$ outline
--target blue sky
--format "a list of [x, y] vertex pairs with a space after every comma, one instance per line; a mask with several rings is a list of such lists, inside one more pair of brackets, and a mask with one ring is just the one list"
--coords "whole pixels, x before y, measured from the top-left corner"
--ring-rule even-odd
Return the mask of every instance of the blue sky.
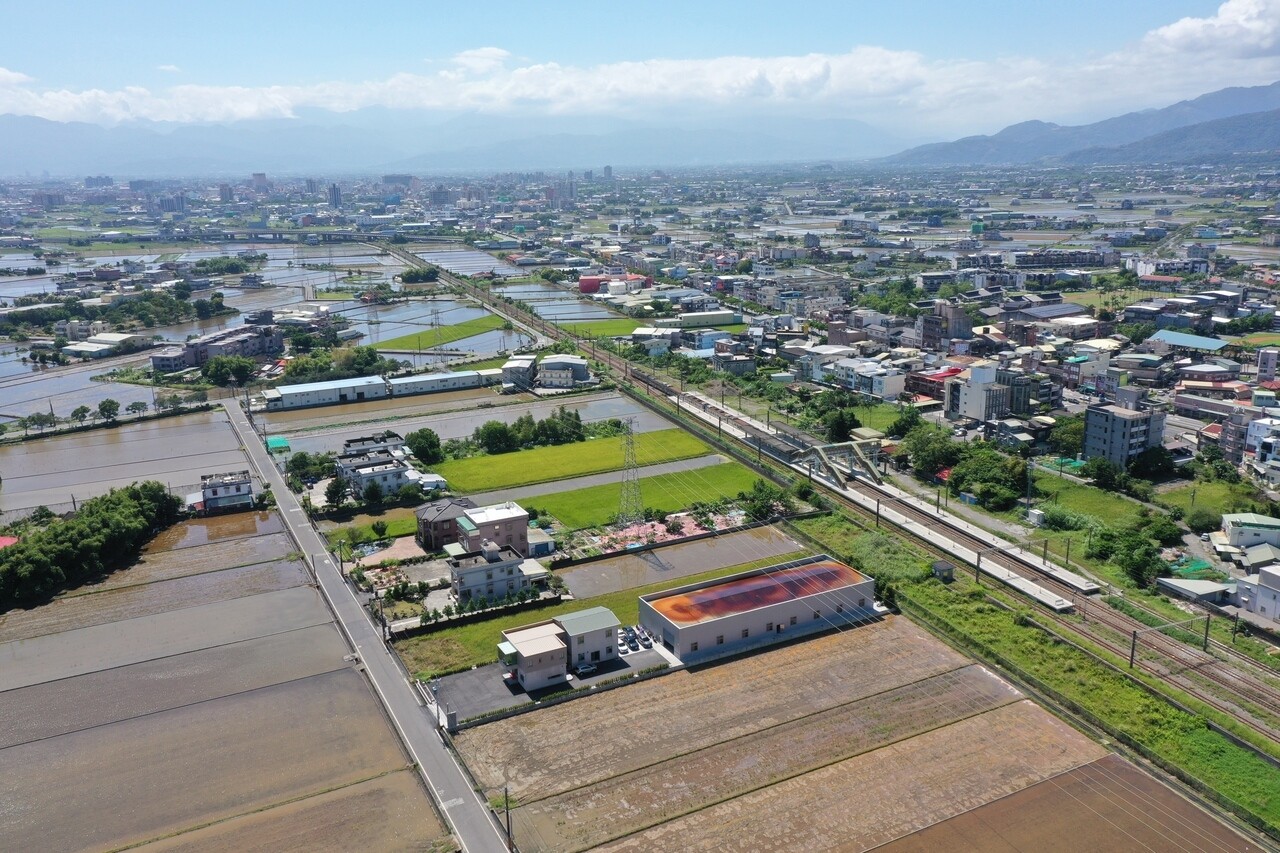
[[783, 116], [848, 116], [883, 125], [912, 123], [928, 134], [988, 131], [1018, 119], [1089, 120], [1127, 109], [1158, 106], [1228, 85], [1255, 85], [1280, 79], [1280, 0], [1112, 0], [1032, 1], [1005, 4], [946, 2], [667, 3], [629, 4], [580, 3], [260, 2], [169, 3], [103, 4], [55, 2], [7, 4], [0, 62], [0, 111], [107, 123], [134, 118], [186, 121], [288, 116], [317, 107], [345, 111], [370, 106], [566, 116], [647, 111], [741, 114], [752, 109]]

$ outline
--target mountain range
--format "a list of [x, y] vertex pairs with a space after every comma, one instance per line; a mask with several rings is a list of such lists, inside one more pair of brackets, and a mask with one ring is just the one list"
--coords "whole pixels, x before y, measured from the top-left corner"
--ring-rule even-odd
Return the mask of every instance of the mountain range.
[[298, 118], [183, 125], [135, 121], [106, 128], [95, 124], [56, 122], [29, 116], [0, 115], [0, 175], [49, 174], [63, 176], [105, 173], [125, 177], [155, 177], [188, 175], [245, 177], [248, 173], [353, 175], [398, 172], [433, 174], [452, 172], [597, 168], [607, 164], [634, 166], [710, 165], [867, 158], [898, 150], [914, 141], [851, 119], [799, 120], [754, 125], [694, 118], [624, 119], [604, 116], [561, 120], [538, 116], [439, 115], [373, 108], [342, 114], [312, 111]]
[[929, 167], [959, 165], [993, 165], [1061, 162], [1078, 165], [1114, 163], [1194, 162], [1223, 160], [1240, 153], [1276, 148], [1280, 129], [1280, 81], [1266, 86], [1227, 88], [1160, 109], [1129, 113], [1086, 125], [1066, 126], [1040, 121], [1028, 121], [1010, 126], [993, 135], [972, 136], [953, 141], [919, 146], [877, 161], [883, 165]]
[[748, 122], [733, 116], [588, 117], [554, 118], [538, 114], [494, 116], [475, 113], [438, 114], [375, 107], [344, 113], [310, 109], [296, 118], [191, 124], [138, 121], [109, 126], [0, 114], [0, 175], [74, 176], [103, 173], [123, 177], [203, 176], [240, 178], [258, 170], [278, 175], [348, 175], [589, 169], [604, 166], [703, 166], [818, 161], [863, 161], [872, 166], [920, 168], [985, 165], [1219, 162], [1280, 148], [1280, 81], [1266, 86], [1224, 89], [1158, 109], [1133, 112], [1085, 125], [1067, 126], [1028, 120], [995, 133], [904, 148], [916, 140], [849, 118], [807, 119], [771, 116], [769, 121]]

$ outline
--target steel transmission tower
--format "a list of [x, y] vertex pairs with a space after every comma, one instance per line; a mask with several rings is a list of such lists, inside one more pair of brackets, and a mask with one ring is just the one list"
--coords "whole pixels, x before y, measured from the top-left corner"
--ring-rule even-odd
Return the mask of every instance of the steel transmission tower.
[[622, 475], [618, 522], [622, 524], [631, 524], [642, 520], [644, 515], [634, 437], [634, 418], [628, 418], [625, 422], [624, 447], [624, 465]]

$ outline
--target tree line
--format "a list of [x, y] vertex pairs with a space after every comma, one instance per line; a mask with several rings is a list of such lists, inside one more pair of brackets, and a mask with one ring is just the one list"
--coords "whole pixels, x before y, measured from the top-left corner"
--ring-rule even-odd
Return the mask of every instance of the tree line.
[[17, 606], [31, 606], [47, 600], [59, 592], [98, 578], [133, 562], [145, 544], [157, 533], [178, 519], [182, 508], [180, 499], [169, 494], [163, 483], [147, 480], [87, 501], [74, 514], [61, 518], [40, 514], [48, 523], [33, 529], [29, 523], [14, 531], [21, 534], [18, 542], [0, 550], [0, 614]]

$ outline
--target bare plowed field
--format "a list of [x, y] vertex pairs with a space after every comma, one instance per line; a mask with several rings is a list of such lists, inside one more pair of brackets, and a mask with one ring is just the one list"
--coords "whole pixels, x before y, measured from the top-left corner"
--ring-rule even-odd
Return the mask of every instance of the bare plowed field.
[[0, 693], [0, 748], [154, 713], [348, 667], [343, 658], [348, 649], [334, 626], [326, 624], [224, 645], [12, 690]]
[[462, 732], [456, 740], [476, 778], [491, 791], [502, 788], [505, 770], [511, 781], [511, 793], [518, 798], [546, 797], [592, 784], [654, 763], [966, 666], [969, 662], [951, 649], [924, 635], [906, 619], [890, 619], [853, 630], [793, 644], [695, 671], [686, 671]]
[[895, 841], [879, 849], [883, 853], [1016, 853], [1031, 850], [1040, 853], [1071, 853], [1082, 850], [1113, 851], [1160, 851], [1170, 853], [1199, 853], [1203, 851], [1258, 851], [1262, 850], [1131, 763], [1113, 754]]
[[654, 764], [643, 769], [547, 799], [521, 804], [515, 815], [518, 839], [537, 839], [528, 849], [582, 850], [712, 804], [729, 799], [852, 756], [871, 751], [1020, 699], [1021, 693], [977, 665], [928, 678], [740, 738]]
[[278, 561], [156, 582], [104, 590], [100, 592], [62, 597], [38, 608], [26, 611], [11, 611], [0, 618], [0, 643], [129, 619], [162, 611], [173, 611], [209, 603], [301, 586], [308, 578], [302, 562], [282, 562]]
[[[273, 853], [327, 851], [338, 853], [361, 850], [391, 853], [430, 850], [432, 841], [447, 836], [411, 770], [402, 770], [382, 777], [206, 827], [137, 848], [140, 853], [239, 853], [250, 850], [269, 850]], [[436, 849], [455, 850], [450, 843]]]
[[[1101, 757], [1105, 750], [1030, 702], [1024, 700], [814, 771], [669, 822], [600, 848], [606, 850], [708, 850], [747, 846], [754, 851], [866, 850], [945, 818], [959, 814]], [[538, 849], [534, 839], [517, 839], [522, 850]]]
[[372, 694], [354, 669], [344, 670], [0, 750], [0, 802], [4, 803], [5, 848], [15, 850], [61, 850], [110, 848], [143, 841], [347, 785], [404, 767], [405, 757], [382, 725], [369, 725], [379, 714]]
[[0, 691], [174, 655], [274, 633], [280, 633], [331, 621], [319, 595], [309, 587], [294, 588], [117, 622], [0, 644]]

